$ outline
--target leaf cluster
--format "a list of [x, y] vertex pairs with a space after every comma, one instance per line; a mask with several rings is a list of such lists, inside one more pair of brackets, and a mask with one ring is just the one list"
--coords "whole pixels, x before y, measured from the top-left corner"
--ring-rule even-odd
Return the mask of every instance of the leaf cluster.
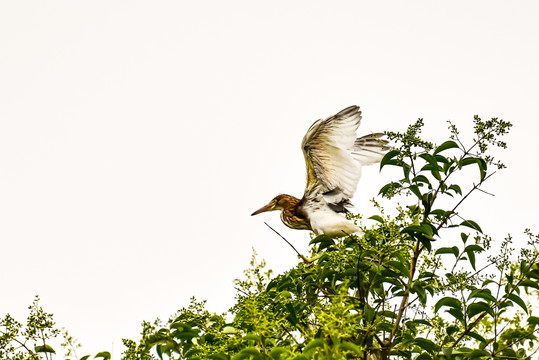
[[[492, 165], [499, 169], [505, 166], [491, 155], [491, 147], [507, 147], [502, 138], [512, 125], [496, 118], [483, 122], [477, 115], [474, 119], [474, 140], [466, 147], [461, 140], [457, 127], [449, 123], [449, 140], [438, 145], [421, 139], [422, 119], [411, 125], [404, 133], [388, 132], [387, 137], [397, 145], [381, 161], [380, 168], [397, 167], [401, 175], [381, 188], [380, 195], [390, 200], [397, 210], [397, 216], [387, 216], [378, 202], [374, 201], [380, 213], [369, 217], [375, 224], [364, 228], [364, 236], [346, 235], [336, 240], [322, 235], [311, 240], [311, 260], [305, 258], [292, 269], [276, 276], [264, 270], [264, 264], [253, 259], [244, 279], [236, 281], [237, 301], [228, 314], [213, 314], [204, 309], [204, 303], [193, 300], [190, 306], [181, 310], [165, 324], [144, 325], [143, 338], [137, 343], [128, 339], [124, 359], [298, 359], [531, 359], [539, 350], [537, 339], [539, 319], [533, 315], [530, 301], [536, 300], [539, 287], [538, 237], [527, 230], [528, 245], [515, 260], [510, 236], [502, 242], [495, 255], [487, 255], [493, 241], [474, 220], [460, 213], [461, 205], [475, 193], [488, 193], [481, 188], [493, 174]], [[353, 216], [354, 221], [361, 221], [361, 216]]]
[[[53, 318], [53, 314], [45, 312], [43, 308], [39, 305], [40, 297], [36, 296], [33, 302], [29, 307], [29, 314], [26, 321], [26, 325], [14, 319], [10, 314], [6, 314], [0, 321], [0, 359], [11, 360], [52, 360], [56, 354], [56, 352], [51, 344], [62, 332], [57, 328]], [[73, 359], [84, 360], [91, 359], [89, 354], [78, 359], [75, 349], [80, 346], [74, 338], [66, 331], [64, 331], [64, 341], [61, 345], [65, 350], [65, 360]], [[101, 352], [92, 357], [96, 359], [110, 360], [111, 356], [110, 352]]]

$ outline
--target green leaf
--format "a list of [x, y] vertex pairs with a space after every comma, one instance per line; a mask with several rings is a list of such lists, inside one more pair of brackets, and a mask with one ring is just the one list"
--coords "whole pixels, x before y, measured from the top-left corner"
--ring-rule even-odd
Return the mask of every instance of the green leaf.
[[514, 293], [512, 293], [507, 296], [507, 298], [516, 303], [528, 314], [528, 310], [526, 305], [527, 304], [523, 301], [524, 300]]
[[464, 315], [461, 308], [450, 308], [450, 309], [445, 312], [447, 312], [453, 316], [454, 318], [458, 320], [462, 323], [464, 323]]
[[348, 351], [354, 353], [358, 355], [362, 355], [362, 352], [360, 348], [356, 345], [352, 343], [347, 341], [343, 341], [343, 342], [339, 344], [339, 348], [343, 350]]
[[420, 157], [426, 161], [427, 161], [430, 166], [430, 167], [427, 168], [423, 167], [423, 169], [427, 170], [431, 170], [440, 171], [441, 169], [436, 158], [434, 156], [427, 153], [425, 153], [418, 156]]
[[482, 230], [479, 225], [475, 222], [471, 220], [465, 220], [459, 225], [464, 226], [466, 226], [471, 228], [481, 233], [483, 233]]
[[458, 299], [451, 297], [443, 297], [442, 299], [438, 300], [438, 301], [435, 305], [435, 310], [433, 311], [438, 312], [441, 307], [444, 306], [461, 309], [462, 308], [462, 304], [461, 303]]
[[472, 331], [470, 331], [466, 334], [473, 338], [477, 340], [482, 343], [486, 344], [487, 342], [487, 340], [483, 337], [477, 333]]
[[230, 357], [222, 353], [215, 353], [217, 354], [213, 354], [209, 355], [211, 360], [229, 360], [230, 358]]
[[459, 248], [455, 246], [451, 247], [443, 247], [436, 250], [435, 255], [448, 254], [453, 254], [457, 259], [459, 255]]
[[446, 347], [448, 348], [443, 348], [442, 350], [444, 355], [447, 359], [451, 359], [451, 356], [453, 352], [453, 347]]
[[86, 355], [82, 357], [81, 356], [80, 360], [85, 360], [89, 359], [90, 355]]
[[404, 176], [404, 180], [407, 182], [409, 182], [409, 175], [411, 170], [411, 166], [408, 164], [403, 162], [402, 164], [401, 162], [401, 168], [402, 166]]
[[329, 247], [335, 245], [335, 240], [332, 238], [328, 236], [323, 234], [316, 237], [309, 242], [309, 245], [317, 244], [318, 242], [319, 246], [318, 249], [321, 250]]
[[468, 356], [469, 356], [469, 359], [477, 359], [486, 358], [490, 358], [490, 354], [489, 352], [485, 350], [476, 349], [472, 351], [471, 352]]
[[256, 348], [252, 347], [248, 347], [242, 350], [231, 359], [235, 360], [248, 359], [252, 356], [254, 359], [258, 359], [262, 358], [260, 353]]
[[385, 155], [380, 162], [380, 170], [386, 165], [393, 165], [398, 166], [398, 161], [393, 159], [396, 156], [401, 152], [398, 150], [392, 150], [385, 154]]
[[55, 351], [51, 346], [47, 345], [40, 345], [34, 347], [34, 351], [37, 353], [55, 353]]
[[100, 353], [96, 354], [94, 358], [102, 358], [104, 360], [110, 360], [111, 358], [111, 353], [107, 351], [102, 351], [104, 352], [98, 352]]
[[444, 168], [446, 168], [449, 163], [450, 163], [448, 159], [445, 157], [441, 155], [434, 155], [435, 158], [438, 163], [442, 163], [444, 164]]
[[479, 168], [481, 181], [483, 181], [484, 180], [486, 176], [487, 164], [484, 159], [480, 158], [467, 157], [469, 158], [464, 158], [460, 160], [458, 164], [460, 169], [461, 168], [471, 164], [477, 164]]
[[480, 252], [485, 251], [485, 249], [479, 245], [473, 244], [465, 247], [464, 250], [466, 252]]
[[418, 337], [414, 339], [414, 344], [418, 346], [431, 354], [437, 351], [439, 347], [433, 342], [430, 340], [424, 338]]
[[155, 346], [155, 348], [156, 352], [160, 359], [163, 359], [162, 352], [162, 344], [159, 344]]
[[501, 351], [502, 356], [503, 355], [505, 355], [506, 356], [502, 358], [504, 359], [518, 359], [517, 355], [514, 349], [507, 347]]
[[459, 331], [459, 328], [456, 326], [449, 326], [445, 329], [446, 331], [446, 333], [450, 336], [451, 336], [455, 333]]
[[475, 158], [467, 157], [469, 158], [464, 158], [459, 161], [459, 168], [461, 168], [468, 165], [477, 163], [477, 162], [476, 158]]
[[371, 219], [383, 224], [385, 221], [381, 216], [377, 215], [374, 215], [370, 217], [367, 219]]
[[231, 326], [226, 326], [222, 329], [222, 333], [225, 334], [235, 334], [240, 332], [241, 331]]
[[[418, 295], [418, 298], [422, 305], [425, 306], [427, 299], [426, 290], [425, 288], [426, 284], [425, 282], [420, 280], [415, 280], [417, 281], [414, 281], [410, 289], [410, 292]], [[428, 287], [427, 290], [429, 290]]]
[[475, 244], [471, 244], [473, 245], [468, 245], [464, 250], [468, 256], [470, 263], [474, 270], [476, 269], [475, 264], [475, 252], [481, 252], [485, 250], [480, 246]]
[[486, 161], [482, 158], [477, 158], [477, 162], [480, 170], [480, 178], [482, 182], [485, 178], [487, 173], [487, 165]]
[[418, 186], [416, 185], [411, 185], [410, 187], [409, 185], [409, 190], [419, 199], [423, 198], [422, 197], [422, 195], [420, 191]]
[[388, 193], [392, 194], [397, 190], [401, 188], [402, 186], [400, 183], [396, 182], [392, 182], [387, 184], [381, 188], [378, 194], [381, 195], [388, 197]]
[[523, 259], [520, 263], [520, 271], [523, 275], [524, 274], [526, 273], [526, 269], [528, 265], [528, 262], [524, 260]]
[[365, 305], [364, 312], [365, 321], [370, 322], [374, 319], [375, 315], [375, 310], [371, 307], [369, 305]]
[[451, 211], [448, 211], [440, 209], [435, 209], [430, 212], [431, 214], [436, 216], [439, 219], [444, 219], [449, 217], [452, 213]]
[[[430, 327], [434, 326], [428, 321], [424, 319], [413, 319], [415, 320], [410, 320], [405, 323], [408, 324], [414, 324], [424, 325]], [[396, 317], [396, 313], [394, 317], [395, 319]]]
[[535, 325], [539, 325], [539, 317], [533, 316], [528, 317], [528, 320], [527, 320], [529, 324]]
[[321, 243], [330, 240], [332, 240], [332, 238], [326, 235], [322, 234], [323, 235], [320, 235], [311, 240], [309, 244], [310, 245], [318, 243]]
[[467, 313], [470, 319], [477, 315], [481, 313], [486, 312], [492, 315], [493, 315], [493, 311], [490, 305], [484, 302], [477, 302], [469, 305], [467, 309]]
[[412, 183], [420, 183], [418, 182], [424, 183], [430, 186], [431, 185], [430, 182], [426, 176], [422, 175], [418, 175], [412, 179]]
[[452, 190], [456, 193], [460, 195], [462, 195], [462, 191], [459, 185], [453, 184], [448, 187], [448, 189]]
[[406, 266], [410, 264], [406, 264], [398, 261], [392, 260], [387, 263], [390, 267], [398, 271], [402, 277], [403, 276], [409, 278], [410, 274], [410, 269]]
[[[394, 312], [386, 310], [387, 311], [380, 311], [379, 314], [380, 315], [384, 317], [391, 318], [391, 319], [395, 319], [397, 318], [397, 314]], [[424, 321], [420, 319], [416, 319], [418, 320], [412, 320], [415, 322], [420, 323], [420, 321]]]
[[243, 338], [244, 340], [249, 341], [259, 342], [261, 341], [261, 337], [258, 335], [250, 333], [250, 334], [245, 335]]
[[492, 303], [496, 303], [497, 302], [496, 298], [492, 295], [490, 289], [476, 289], [472, 290], [468, 297], [468, 299], [479, 298], [481, 298]]
[[279, 347], [274, 347], [270, 352], [270, 357], [274, 359], [280, 359], [282, 355], [290, 352], [290, 349], [286, 347], [281, 347], [277, 346]]
[[319, 347], [324, 347], [326, 343], [321, 339], [315, 339], [313, 340], [307, 344], [304, 350], [306, 352]]
[[535, 269], [532, 270], [527, 273], [527, 275], [530, 279], [531, 278], [538, 280], [539, 280], [539, 270]]
[[429, 215], [432, 205], [431, 200], [432, 202], [432, 196], [433, 196], [431, 192], [429, 192], [422, 195], [422, 203], [424, 207], [425, 216]]
[[291, 324], [296, 325], [299, 323], [299, 319], [298, 321], [296, 310], [292, 303], [287, 303], [286, 305], [285, 303], [285, 308], [288, 310], [289, 314], [286, 318], [286, 319], [290, 321]]
[[431, 240], [434, 240], [433, 235], [434, 235], [436, 230], [431, 224], [427, 223], [422, 223], [419, 225], [412, 225], [408, 226], [401, 230], [401, 233], [409, 233], [407, 234], [419, 233]]
[[535, 289], [539, 290], [539, 283], [537, 281], [527, 280], [523, 280], [519, 285], [519, 286], [526, 287], [531, 287]]
[[459, 148], [459, 145], [455, 142], [451, 140], [450, 140], [443, 143], [434, 150], [433, 154], [435, 155], [439, 153], [448, 149], [455, 148]]

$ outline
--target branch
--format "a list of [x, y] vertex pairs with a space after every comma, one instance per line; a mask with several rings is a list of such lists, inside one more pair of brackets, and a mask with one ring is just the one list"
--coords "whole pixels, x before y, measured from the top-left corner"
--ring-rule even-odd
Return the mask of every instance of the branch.
[[[40, 357], [26, 346], [26, 340], [24, 343], [18, 340], [17, 338], [13, 337], [12, 336], [12, 341], [13, 341], [19, 344], [20, 345], [19, 349], [21, 347], [25, 349], [28, 352], [32, 359], [40, 359]], [[4, 335], [8, 335], [9, 334], [5, 332], [0, 330], [0, 334]]]
[[[455, 340], [452, 346], [455, 347], [479, 322], [489, 313], [486, 311], [482, 312], [472, 324], [468, 325], [458, 339]], [[505, 294], [498, 303], [502, 303], [509, 298], [509, 295], [511, 295], [525, 279], [525, 276], [522, 272], [520, 277], [515, 285], [511, 286], [511, 288], [507, 293], [507, 290]], [[531, 267], [535, 265], [538, 258], [539, 254], [534, 256], [532, 260], [528, 266], [525, 272], [526, 274], [531, 268]], [[501, 279], [499, 285], [498, 292], [501, 287]], [[500, 305], [494, 304], [496, 307]], [[498, 296], [499, 292], [497, 295]]]
[[485, 177], [482, 181], [477, 184], [474, 184], [473, 188], [464, 196], [461, 199], [453, 208], [450, 212], [450, 215], [446, 217], [444, 221], [441, 222], [438, 226], [436, 230], [440, 230], [447, 222], [450, 219], [451, 215], [455, 214], [455, 211], [461, 204], [471, 193], [477, 189], [489, 178], [497, 172], [492, 172], [492, 173]]
[[408, 304], [408, 301], [410, 292], [410, 288], [412, 284], [417, 264], [418, 258], [423, 248], [421, 245], [419, 240], [417, 240], [416, 246], [410, 269], [410, 276], [409, 280], [408, 285], [401, 301], [401, 302], [395, 323], [395, 325], [392, 330], [389, 338], [389, 342], [392, 343], [393, 340]]
[[263, 223], [267, 226], [283, 239], [296, 253], [299, 259], [300, 258], [305, 262], [303, 263], [309, 264], [316, 259], [308, 259], [297, 251], [297, 250], [287, 239], [265, 222]]

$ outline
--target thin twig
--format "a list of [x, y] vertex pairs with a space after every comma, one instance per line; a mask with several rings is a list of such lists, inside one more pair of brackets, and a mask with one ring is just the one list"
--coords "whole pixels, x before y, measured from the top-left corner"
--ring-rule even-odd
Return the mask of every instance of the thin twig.
[[462, 198], [453, 208], [450, 212], [450, 215], [445, 218], [439, 225], [436, 229], [438, 231], [444, 226], [453, 214], [456, 214], [455, 210], [459, 207], [462, 203], [471, 193], [477, 189], [488, 179], [497, 172], [494, 171], [483, 179], [482, 181], [477, 184], [474, 184], [473, 188], [465, 195]]
[[269, 225], [269, 224], [265, 222], [263, 223], [267, 226], [283, 239], [297, 254], [298, 256], [302, 256], [290, 242], [283, 236]]
[[263, 223], [267, 226], [283, 239], [296, 253], [298, 257], [302, 259], [305, 262], [303, 263], [309, 264], [313, 262], [313, 260], [316, 260], [316, 258], [314, 259], [309, 259], [304, 256], [305, 255], [300, 254], [297, 250], [287, 239], [265, 222]]
[[481, 192], [491, 196], [495, 196], [495, 194], [488, 192], [479, 188], [476, 189]]

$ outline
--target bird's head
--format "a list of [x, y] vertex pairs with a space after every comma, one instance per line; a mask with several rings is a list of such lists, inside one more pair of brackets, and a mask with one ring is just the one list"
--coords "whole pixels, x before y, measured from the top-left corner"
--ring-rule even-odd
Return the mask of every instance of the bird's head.
[[272, 199], [268, 204], [257, 210], [250, 215], [252, 216], [264, 212], [276, 210], [281, 210], [286, 207], [291, 205], [292, 201], [290, 200], [291, 196], [285, 194], [281, 194]]

